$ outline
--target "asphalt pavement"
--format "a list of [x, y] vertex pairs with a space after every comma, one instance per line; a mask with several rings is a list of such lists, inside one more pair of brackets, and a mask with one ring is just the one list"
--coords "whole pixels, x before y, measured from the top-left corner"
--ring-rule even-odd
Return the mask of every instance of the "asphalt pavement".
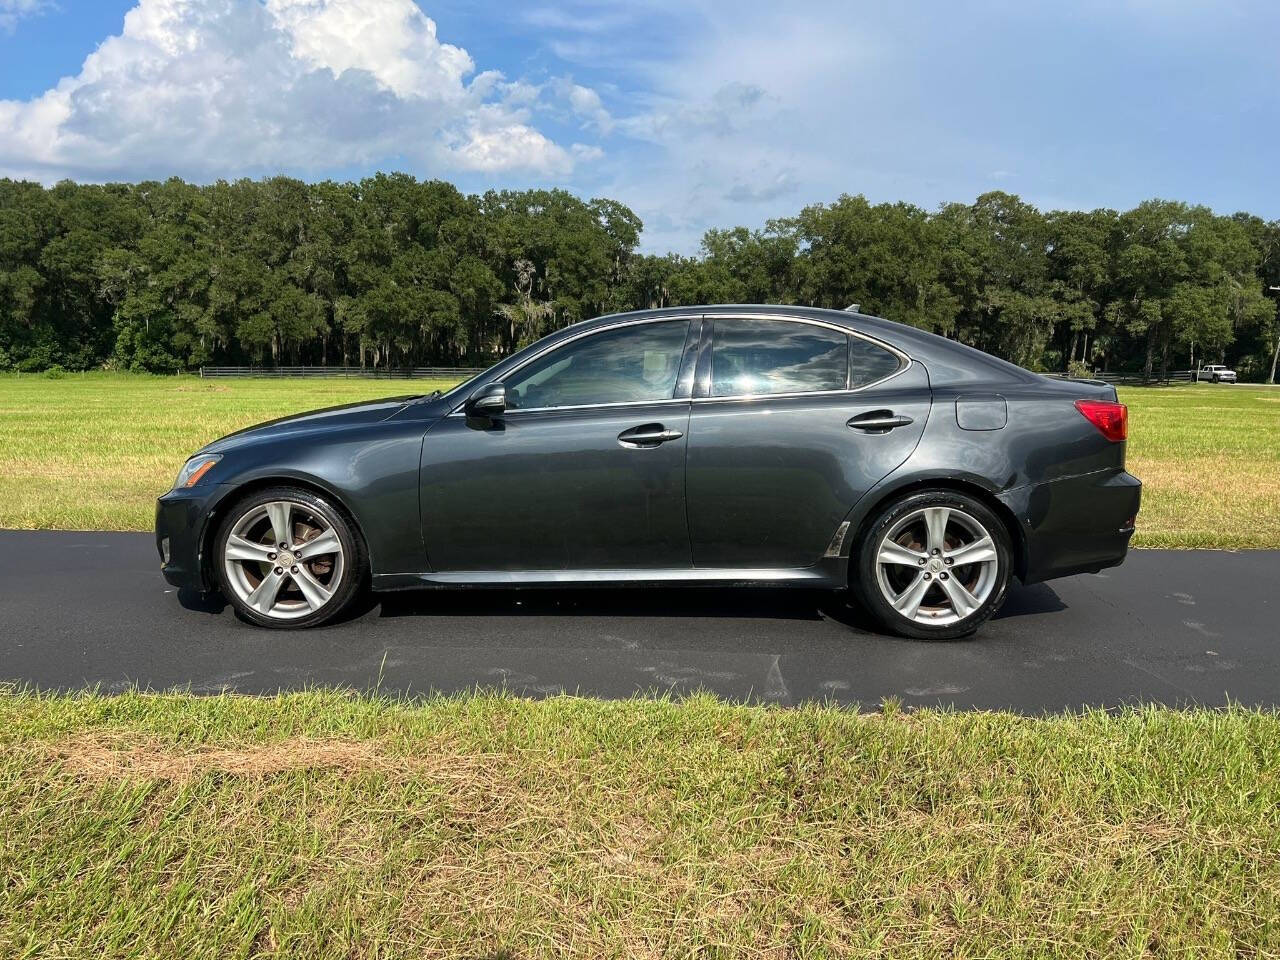
[[258, 694], [325, 685], [407, 696], [499, 686], [530, 697], [568, 692], [608, 698], [707, 689], [726, 698], [786, 704], [825, 699], [873, 707], [888, 696], [909, 704], [1011, 709], [1031, 713], [1131, 703], [1279, 705], [1280, 701], [1280, 551], [1134, 551], [1119, 569], [1028, 587], [1013, 586], [1003, 611], [971, 640], [927, 644], [879, 636], [839, 598], [803, 591], [676, 589], [428, 592], [388, 595], [342, 623], [313, 631], [266, 631], [242, 623], [222, 600], [181, 595], [162, 580], [150, 534], [0, 531], [0, 680], [52, 690], [144, 688]]

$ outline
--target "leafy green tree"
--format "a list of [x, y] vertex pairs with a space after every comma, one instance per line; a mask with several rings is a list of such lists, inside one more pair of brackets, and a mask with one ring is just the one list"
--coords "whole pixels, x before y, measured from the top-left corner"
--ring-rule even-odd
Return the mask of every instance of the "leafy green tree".
[[1280, 323], [1271, 286], [1280, 286], [1280, 226], [1243, 213], [1223, 218], [1203, 208], [1153, 199], [1129, 211], [1041, 211], [999, 191], [933, 210], [846, 195], [754, 229], [732, 225], [707, 231], [697, 256], [638, 254], [642, 222], [625, 205], [603, 197], [585, 200], [563, 190], [507, 190], [467, 196], [452, 185], [393, 172], [350, 182], [309, 183], [286, 177], [195, 185], [176, 179], [129, 184], [53, 186], [0, 179], [0, 368], [88, 367], [106, 363], [132, 369], [175, 370], [207, 363], [483, 364], [565, 323], [605, 312], [696, 303], [758, 301], [862, 309], [958, 339], [1034, 368], [1081, 370], [1090, 365], [1154, 370], [1211, 359], [1235, 362], [1246, 377], [1272, 377], [1280, 354]]
[[521, 259], [514, 264], [518, 301], [513, 304], [499, 304], [497, 312], [507, 324], [507, 342], [515, 347], [524, 346], [537, 338], [549, 319], [554, 316], [556, 306], [554, 302], [535, 300], [533, 294], [536, 272], [532, 261]]

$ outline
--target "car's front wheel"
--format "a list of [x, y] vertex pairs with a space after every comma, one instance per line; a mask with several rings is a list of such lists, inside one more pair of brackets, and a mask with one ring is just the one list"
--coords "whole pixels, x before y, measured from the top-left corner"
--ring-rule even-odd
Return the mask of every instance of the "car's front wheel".
[[858, 550], [853, 586], [864, 605], [890, 632], [915, 639], [940, 640], [953, 639], [971, 634], [1000, 608], [1012, 571], [1012, 553], [1009, 534], [1002, 520], [978, 499], [956, 491], [938, 490], [910, 494], [886, 506], [873, 520]]
[[261, 626], [289, 628], [313, 627], [334, 618], [354, 599], [363, 581], [367, 562], [363, 545], [350, 520], [334, 505], [310, 491], [294, 487], [279, 487], [260, 491], [234, 504], [219, 530], [215, 550], [216, 569], [221, 590], [243, 618]]

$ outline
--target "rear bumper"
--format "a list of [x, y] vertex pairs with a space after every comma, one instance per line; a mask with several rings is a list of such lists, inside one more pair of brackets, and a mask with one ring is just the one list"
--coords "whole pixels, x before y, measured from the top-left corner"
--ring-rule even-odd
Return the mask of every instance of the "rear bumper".
[[161, 560], [161, 572], [167, 582], [180, 588], [203, 590], [212, 589], [207, 579], [201, 548], [213, 501], [217, 499], [217, 487], [197, 487], [190, 490], [172, 491], [157, 499], [155, 532], [157, 549]]
[[1032, 583], [1084, 572], [1093, 572], [1120, 564], [1126, 556], [1141, 501], [1141, 481], [1122, 470], [1110, 469], [1080, 476], [1055, 480], [1009, 491], [999, 497], [1018, 519], [1024, 534], [1025, 547], [1023, 582]]

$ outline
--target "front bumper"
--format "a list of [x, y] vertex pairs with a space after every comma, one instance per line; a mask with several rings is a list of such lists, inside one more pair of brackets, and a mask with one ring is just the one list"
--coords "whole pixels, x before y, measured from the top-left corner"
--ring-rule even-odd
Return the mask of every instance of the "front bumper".
[[999, 497], [1019, 520], [1024, 535], [1025, 549], [1023, 582], [1032, 583], [1084, 572], [1094, 572], [1120, 564], [1126, 556], [1141, 501], [1141, 481], [1121, 469], [1109, 469], [1079, 476], [1059, 479], [1016, 489]]
[[166, 581], [177, 587], [200, 590], [211, 589], [201, 551], [206, 529], [212, 515], [213, 505], [218, 498], [218, 486], [202, 487], [198, 485], [190, 489], [174, 490], [157, 499], [155, 532], [157, 549], [161, 559], [161, 571]]

